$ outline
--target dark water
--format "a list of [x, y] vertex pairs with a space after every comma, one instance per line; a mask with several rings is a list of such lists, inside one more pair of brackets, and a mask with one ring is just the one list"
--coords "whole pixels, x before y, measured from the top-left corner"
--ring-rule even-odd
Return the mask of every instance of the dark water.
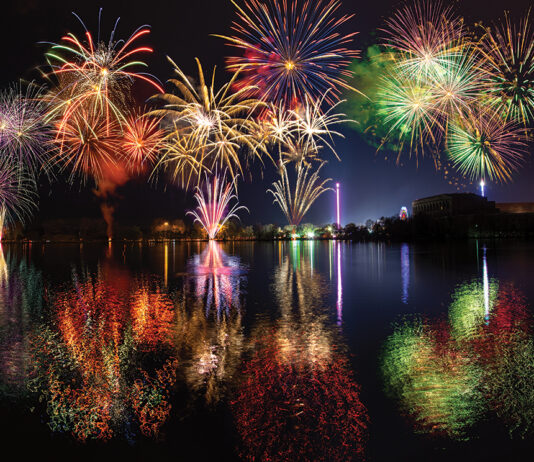
[[472, 241], [445, 245], [402, 245], [305, 242], [218, 244], [173, 243], [154, 245], [60, 245], [4, 246], [0, 266], [0, 370], [1, 442], [4, 455], [12, 448], [18, 458], [37, 454], [40, 459], [147, 460], [532, 460], [522, 455], [534, 448], [534, 385], [533, 302], [534, 243], [502, 241], [497, 243]]

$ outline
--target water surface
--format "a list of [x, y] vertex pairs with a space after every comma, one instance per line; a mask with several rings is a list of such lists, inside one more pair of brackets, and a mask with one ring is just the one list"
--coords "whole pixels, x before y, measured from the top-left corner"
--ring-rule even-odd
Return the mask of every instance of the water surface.
[[0, 259], [0, 404], [2, 411], [2, 444], [22, 456], [32, 450], [67, 458], [166, 460], [492, 460], [519, 457], [520, 451], [532, 448], [534, 439], [534, 352], [532, 322], [534, 245], [529, 243], [472, 241], [439, 245], [356, 244], [333, 242], [287, 242], [123, 244], [99, 245], [4, 245]]

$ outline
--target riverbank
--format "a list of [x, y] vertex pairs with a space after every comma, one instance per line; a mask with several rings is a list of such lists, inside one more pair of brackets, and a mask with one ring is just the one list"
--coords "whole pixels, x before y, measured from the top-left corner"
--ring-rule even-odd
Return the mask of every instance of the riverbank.
[[[359, 242], [381, 241], [408, 242], [456, 239], [485, 239], [534, 238], [534, 214], [491, 213], [487, 214], [434, 217], [426, 215], [418, 215], [412, 218], [384, 217], [374, 221], [368, 219], [364, 226], [351, 223], [339, 228], [336, 224], [316, 225], [307, 223], [296, 226], [272, 224], [243, 225], [238, 222], [227, 223], [220, 231], [217, 237], [222, 241], [253, 241], [306, 240], [314, 239], [327, 240], [345, 240]], [[96, 220], [89, 226], [87, 220], [78, 222], [58, 220], [51, 222], [8, 230], [4, 235], [4, 242], [54, 242], [69, 243], [92, 242], [105, 242], [109, 240], [104, 222]], [[177, 220], [168, 222], [161, 219], [150, 226], [115, 224], [111, 241], [134, 242], [198, 241], [207, 240], [206, 235], [198, 225]]]

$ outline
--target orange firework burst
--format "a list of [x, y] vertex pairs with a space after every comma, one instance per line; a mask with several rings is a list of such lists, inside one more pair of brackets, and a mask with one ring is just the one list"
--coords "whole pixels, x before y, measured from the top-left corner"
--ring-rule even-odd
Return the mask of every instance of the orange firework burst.
[[157, 155], [163, 143], [164, 132], [159, 128], [160, 118], [149, 118], [143, 115], [139, 116], [134, 115], [129, 117], [128, 122], [125, 128], [124, 137], [121, 143], [121, 150], [131, 170], [137, 173], [141, 173], [148, 166], [152, 166], [156, 163]]
[[106, 121], [105, 117], [91, 111], [79, 110], [65, 121], [58, 122], [55, 131], [55, 142], [57, 146], [57, 152], [52, 159], [52, 163], [59, 164], [62, 169], [71, 169], [71, 180], [80, 175], [85, 180], [89, 177], [94, 178], [97, 183], [104, 177], [106, 169], [113, 166], [117, 161], [117, 153], [120, 152], [121, 133], [119, 124], [115, 121]]

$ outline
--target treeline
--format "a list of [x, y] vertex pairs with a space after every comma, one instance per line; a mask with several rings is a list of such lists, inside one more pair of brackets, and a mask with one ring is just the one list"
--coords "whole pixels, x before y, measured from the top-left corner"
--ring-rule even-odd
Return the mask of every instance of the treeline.
[[[363, 242], [370, 241], [403, 241], [473, 238], [534, 237], [534, 214], [479, 214], [437, 218], [421, 215], [403, 220], [397, 217], [383, 217], [375, 221], [369, 220], [363, 225], [349, 224], [340, 228], [335, 224], [327, 224], [320, 226], [308, 223], [297, 226], [272, 224], [245, 225], [236, 220], [228, 222], [218, 234], [218, 239], [225, 240], [319, 239], [339, 239]], [[84, 218], [80, 219], [60, 219], [48, 220], [25, 227], [19, 225], [5, 233], [4, 240], [21, 241], [25, 240], [42, 241], [73, 242], [83, 240], [107, 240], [107, 228], [104, 220], [97, 218]], [[113, 228], [113, 239], [122, 240], [153, 240], [206, 239], [206, 233], [199, 224], [179, 219], [172, 220], [158, 219], [147, 225], [136, 225], [116, 223]]]
[[[107, 225], [103, 218], [83, 218], [81, 219], [52, 219], [24, 227], [20, 224], [5, 233], [4, 240], [22, 241], [20, 240], [71, 242], [82, 240], [107, 240]], [[344, 231], [333, 224], [318, 226], [309, 223], [298, 226], [271, 224], [244, 225], [235, 219], [226, 223], [217, 235], [217, 239], [268, 240], [276, 239], [309, 238], [330, 238], [343, 235]], [[113, 226], [113, 239], [122, 240], [162, 240], [185, 239], [202, 239], [207, 238], [205, 231], [198, 223], [180, 219], [168, 220], [160, 218], [147, 225], [115, 222]]]

